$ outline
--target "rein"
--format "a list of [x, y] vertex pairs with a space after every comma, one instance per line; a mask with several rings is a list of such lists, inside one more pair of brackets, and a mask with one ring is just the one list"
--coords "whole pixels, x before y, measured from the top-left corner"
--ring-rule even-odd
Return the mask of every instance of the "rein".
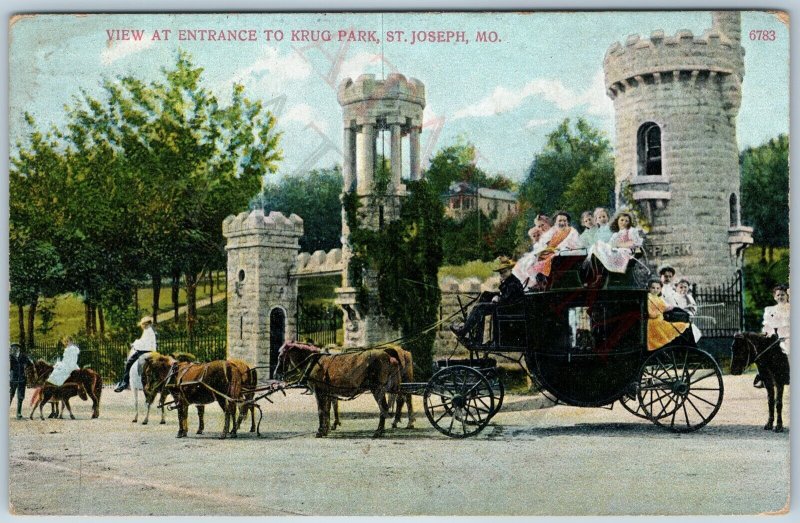
[[[756, 362], [759, 358], [781, 341], [781, 338], [778, 338], [767, 346], [766, 348], [759, 352], [755, 344], [748, 337], [742, 336], [748, 344], [751, 350], [748, 350], [747, 355], [747, 362], [744, 367], [745, 368]], [[757, 355], [751, 360], [751, 356], [754, 352]]]

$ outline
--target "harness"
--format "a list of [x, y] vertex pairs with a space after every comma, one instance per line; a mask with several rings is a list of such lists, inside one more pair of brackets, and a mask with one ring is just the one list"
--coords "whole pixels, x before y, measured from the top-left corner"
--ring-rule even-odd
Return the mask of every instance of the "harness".
[[[746, 368], [757, 361], [760, 357], [770, 350], [777, 344], [781, 343], [781, 338], [777, 338], [764, 349], [760, 353], [754, 343], [746, 336], [741, 337], [748, 343], [750, 350], [747, 351], [747, 362], [743, 368]], [[751, 361], [751, 357], [755, 352], [756, 356]]]

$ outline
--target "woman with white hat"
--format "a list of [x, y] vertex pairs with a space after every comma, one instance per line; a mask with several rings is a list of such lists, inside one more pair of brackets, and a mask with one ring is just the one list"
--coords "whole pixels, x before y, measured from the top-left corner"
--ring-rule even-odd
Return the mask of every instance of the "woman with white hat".
[[156, 351], [157, 346], [156, 335], [152, 327], [153, 319], [151, 316], [145, 316], [140, 320], [139, 325], [143, 331], [141, 337], [134, 341], [131, 346], [131, 352], [128, 357], [122, 379], [116, 387], [115, 392], [120, 392], [128, 388], [130, 379], [129, 375], [131, 367], [139, 358], [143, 354]]

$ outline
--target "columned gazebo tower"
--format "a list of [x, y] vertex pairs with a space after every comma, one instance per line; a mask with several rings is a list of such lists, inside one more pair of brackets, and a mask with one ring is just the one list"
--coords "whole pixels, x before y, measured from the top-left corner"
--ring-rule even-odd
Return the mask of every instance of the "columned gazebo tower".
[[[382, 80], [376, 80], [373, 74], [360, 75], [356, 80], [346, 79], [339, 86], [338, 99], [343, 111], [343, 194], [356, 193], [360, 203], [358, 215], [360, 226], [376, 230], [399, 217], [400, 201], [405, 194], [403, 146], [404, 138], [408, 139], [408, 178], [415, 180], [420, 179], [420, 137], [425, 99], [424, 85], [418, 80], [395, 73]], [[376, 314], [378, 297], [374, 274], [367, 269], [360, 275], [367, 292], [367, 308], [359, 306], [358, 291], [351, 282], [349, 232], [343, 209], [342, 222], [342, 248], [345, 267], [342, 276], [342, 287], [337, 290], [337, 302], [345, 311], [345, 347], [366, 346], [396, 338], [398, 334], [382, 316]], [[385, 151], [384, 133], [389, 133], [389, 180], [376, 180], [380, 150]]]

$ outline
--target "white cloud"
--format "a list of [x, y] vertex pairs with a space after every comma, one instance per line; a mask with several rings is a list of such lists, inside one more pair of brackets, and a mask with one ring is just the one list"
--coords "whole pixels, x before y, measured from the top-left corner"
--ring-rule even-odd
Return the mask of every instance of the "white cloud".
[[530, 119], [526, 124], [524, 128], [529, 129], [542, 126], [549, 124], [553, 120], [549, 119]]
[[305, 103], [301, 103], [290, 108], [279, 119], [284, 122], [298, 122], [306, 126], [312, 124], [321, 132], [326, 132], [328, 128], [328, 123], [324, 120], [317, 118], [314, 109], [309, 105]]
[[311, 67], [300, 54], [292, 52], [282, 55], [275, 47], [267, 47], [262, 56], [253, 63], [237, 71], [230, 80], [230, 83], [256, 83], [276, 87], [287, 81], [307, 79], [311, 73]]
[[124, 41], [116, 40], [108, 41], [107, 45], [101, 53], [101, 63], [107, 66], [120, 59], [125, 57], [142, 51], [152, 46], [154, 41], [143, 37], [143, 40], [128, 40]]
[[558, 79], [536, 79], [529, 82], [521, 89], [510, 89], [503, 86], [497, 86], [492, 94], [474, 104], [461, 108], [454, 113], [453, 118], [478, 117], [490, 116], [510, 111], [516, 109], [527, 99], [531, 97], [539, 97], [552, 103], [560, 110], [564, 111], [584, 106], [589, 114], [604, 116], [609, 116], [613, 114], [613, 104], [606, 96], [602, 69], [597, 71], [590, 86], [581, 93], [568, 88]]
[[338, 81], [342, 81], [346, 78], [350, 78], [354, 80], [362, 74], [369, 72], [379, 74], [382, 58], [382, 54], [378, 54], [365, 52], [359, 52], [350, 58], [342, 62], [338, 73]]

